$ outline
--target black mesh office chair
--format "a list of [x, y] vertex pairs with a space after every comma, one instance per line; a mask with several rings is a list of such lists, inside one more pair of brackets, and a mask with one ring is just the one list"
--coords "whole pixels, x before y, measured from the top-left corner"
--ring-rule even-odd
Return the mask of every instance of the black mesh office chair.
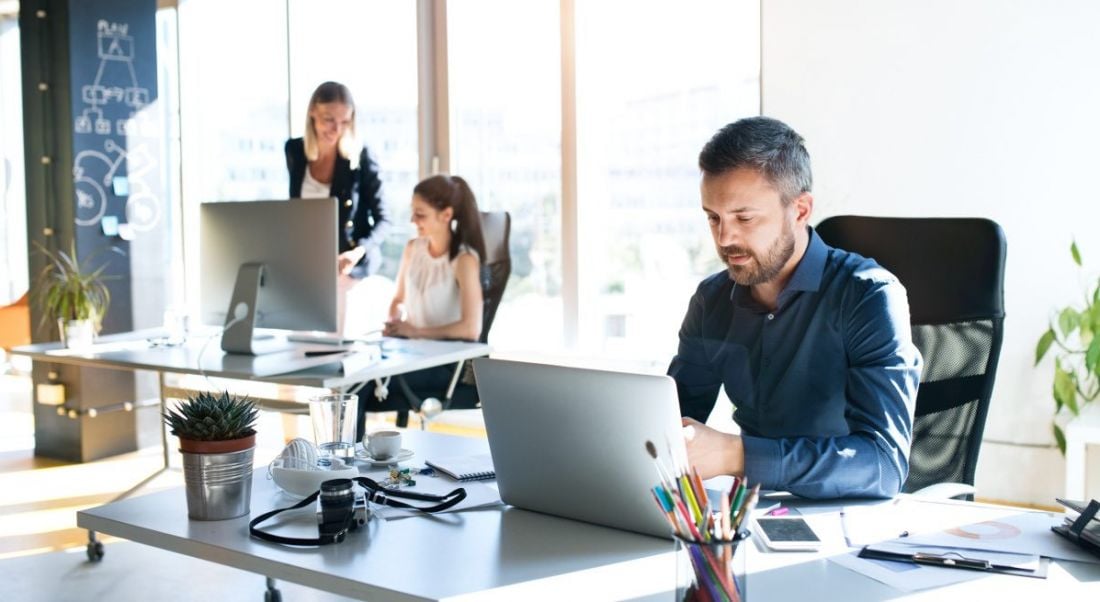
[[902, 490], [943, 497], [972, 496], [976, 466], [995, 377], [1003, 333], [1004, 305], [1003, 290], [1006, 244], [1002, 229], [992, 220], [973, 218], [886, 218], [836, 215], [819, 223], [816, 231], [827, 244], [872, 258], [899, 278], [908, 291], [913, 339], [925, 360], [917, 397], [909, 475]]
[[[489, 333], [511, 272], [511, 263], [509, 246], [511, 221], [509, 212], [481, 212], [482, 229], [486, 247], [486, 252], [481, 273], [483, 292], [483, 318], [480, 342], [487, 343]], [[390, 387], [391, 402], [385, 405], [390, 408], [397, 406], [404, 409], [399, 409], [396, 424], [407, 427], [409, 411], [422, 411], [423, 418], [428, 419], [447, 409], [474, 408], [479, 404], [476, 388], [472, 381], [472, 371], [465, 370], [466, 362], [460, 362], [456, 365], [448, 386], [437, 390], [413, 390], [402, 376], [394, 376], [397, 387]], [[429, 400], [428, 405], [424, 405], [424, 400]]]

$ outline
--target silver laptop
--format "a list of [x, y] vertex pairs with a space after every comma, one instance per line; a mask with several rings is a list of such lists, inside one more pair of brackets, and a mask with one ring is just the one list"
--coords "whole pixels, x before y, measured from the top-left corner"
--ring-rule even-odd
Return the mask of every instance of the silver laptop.
[[474, 369], [500, 494], [504, 502], [520, 508], [671, 539], [670, 526], [657, 507], [649, 490], [660, 481], [654, 461], [646, 450], [646, 442], [652, 440], [666, 469], [672, 469], [671, 452], [685, 458], [675, 382], [666, 376], [632, 374], [490, 359], [475, 359]]

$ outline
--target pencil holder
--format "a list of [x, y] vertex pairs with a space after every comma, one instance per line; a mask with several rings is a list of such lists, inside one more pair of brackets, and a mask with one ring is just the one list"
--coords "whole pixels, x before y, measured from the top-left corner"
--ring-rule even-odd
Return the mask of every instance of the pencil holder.
[[677, 576], [676, 600], [680, 602], [719, 601], [741, 602], [747, 599], [747, 573], [746, 569], [748, 550], [742, 550], [741, 544], [751, 535], [746, 531], [742, 531], [729, 541], [696, 542], [675, 537], [677, 552]]

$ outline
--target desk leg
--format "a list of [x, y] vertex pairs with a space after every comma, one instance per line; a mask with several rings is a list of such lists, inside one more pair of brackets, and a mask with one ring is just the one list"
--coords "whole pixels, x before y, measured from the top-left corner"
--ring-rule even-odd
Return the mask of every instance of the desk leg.
[[[159, 408], [158, 421], [162, 444], [163, 466], [132, 487], [113, 498], [112, 502], [127, 498], [132, 495], [154, 479], [169, 469], [170, 461], [167, 433], [167, 428], [163, 421], [162, 417], [166, 410], [166, 395], [165, 372], [158, 372], [159, 394]], [[86, 550], [87, 557], [90, 562], [99, 562], [103, 559], [105, 552], [102, 542], [97, 540], [95, 531], [89, 529]]]
[[159, 397], [159, 414], [158, 421], [160, 433], [162, 441], [163, 467], [166, 471], [169, 467], [170, 463], [167, 433], [167, 426], [164, 422], [163, 416], [166, 412], [166, 389], [167, 391], [165, 373], [162, 371], [158, 373]]
[[265, 602], [282, 602], [281, 593], [276, 586], [276, 582], [273, 578], [265, 577], [266, 581], [266, 586], [267, 588], [264, 595]]

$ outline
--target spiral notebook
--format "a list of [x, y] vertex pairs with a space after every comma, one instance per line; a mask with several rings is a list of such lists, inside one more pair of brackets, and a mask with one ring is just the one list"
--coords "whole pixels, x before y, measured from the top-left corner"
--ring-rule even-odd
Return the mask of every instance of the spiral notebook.
[[475, 455], [455, 456], [426, 460], [427, 465], [459, 481], [471, 481], [491, 479], [495, 478], [495, 471], [490, 453]]

